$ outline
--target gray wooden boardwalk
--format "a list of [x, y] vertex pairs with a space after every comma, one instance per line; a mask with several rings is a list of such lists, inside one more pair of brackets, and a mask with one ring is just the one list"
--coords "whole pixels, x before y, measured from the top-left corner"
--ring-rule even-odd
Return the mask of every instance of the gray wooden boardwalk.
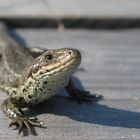
[[[23, 39], [28, 46], [33, 47], [37, 46], [43, 48], [54, 48], [71, 47], [79, 49], [82, 53], [83, 59], [80, 67], [85, 69], [85, 71], [76, 72], [73, 78], [79, 89], [83, 87], [93, 93], [104, 95], [104, 100], [97, 103], [88, 103], [78, 104], [73, 101], [69, 101], [66, 92], [62, 91], [50, 100], [42, 104], [37, 106], [31, 110], [32, 114], [37, 115], [39, 119], [43, 121], [47, 127], [46, 129], [36, 128], [38, 136], [22, 137], [18, 136], [17, 130], [9, 130], [7, 120], [0, 110], [0, 140], [8, 139], [12, 140], [19, 139], [49, 140], [47, 139], [56, 140], [91, 140], [96, 139], [94, 140], [127, 139], [140, 139], [140, 30], [108, 31], [97, 31], [75, 30], [67, 30], [63, 32], [59, 32], [55, 30], [35, 29], [34, 30], [28, 29], [18, 29], [17, 32], [19, 36]], [[7, 97], [4, 93], [0, 92], [1, 96], [0, 103]]]

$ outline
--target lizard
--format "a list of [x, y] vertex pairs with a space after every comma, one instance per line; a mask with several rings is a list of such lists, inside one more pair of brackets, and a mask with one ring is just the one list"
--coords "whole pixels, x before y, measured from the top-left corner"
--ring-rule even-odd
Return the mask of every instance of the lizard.
[[29, 47], [24, 47], [16, 40], [9, 34], [9, 31], [6, 26], [2, 23], [0, 23], [0, 82], [0, 89], [8, 94], [9, 97], [2, 102], [1, 108], [3, 112], [11, 121], [10, 126], [15, 125], [15, 124], [19, 126], [19, 133], [22, 133], [23, 127], [27, 128], [29, 134], [33, 135], [33, 130], [32, 132], [31, 126], [41, 126], [44, 124], [36, 118], [31, 118], [25, 115], [23, 108], [33, 106], [50, 98], [56, 94], [60, 88], [65, 88], [69, 95], [74, 99], [78, 101], [83, 101], [101, 99], [102, 97], [101, 95], [91, 94], [89, 92], [78, 89], [75, 85], [72, 79], [72, 75], [77, 69], [81, 62], [81, 54], [79, 50], [74, 48], [65, 48], [45, 50], [36, 49], [32, 49]]

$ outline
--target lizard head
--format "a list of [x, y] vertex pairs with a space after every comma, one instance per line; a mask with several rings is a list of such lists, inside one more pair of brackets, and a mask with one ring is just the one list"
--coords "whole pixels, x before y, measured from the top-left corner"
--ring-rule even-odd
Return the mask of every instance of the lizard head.
[[71, 73], [73, 73], [76, 69], [80, 63], [81, 61], [81, 56], [80, 52], [76, 49], [70, 48], [63, 48], [61, 49], [54, 49], [45, 52], [40, 56], [37, 58], [35, 60], [30, 69], [30, 72], [31, 76], [35, 77], [48, 74], [49, 75], [56, 73], [60, 72], [58, 71], [66, 70], [64, 71], [68, 70]]

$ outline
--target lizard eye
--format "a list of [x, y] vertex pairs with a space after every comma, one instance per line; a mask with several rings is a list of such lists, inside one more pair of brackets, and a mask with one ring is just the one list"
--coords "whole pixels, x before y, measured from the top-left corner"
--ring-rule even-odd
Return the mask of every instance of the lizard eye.
[[49, 61], [52, 60], [53, 56], [50, 54], [49, 54], [45, 56], [45, 58], [48, 62], [49, 59]]

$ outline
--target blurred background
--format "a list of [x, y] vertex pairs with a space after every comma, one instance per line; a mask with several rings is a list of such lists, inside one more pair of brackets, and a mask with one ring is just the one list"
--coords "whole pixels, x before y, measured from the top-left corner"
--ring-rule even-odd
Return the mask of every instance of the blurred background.
[[66, 0], [68, 1], [62, 0], [7, 0], [3, 1], [0, 1], [0, 18], [4, 20], [10, 24], [11, 26], [22, 27], [39, 27], [58, 28], [56, 27], [65, 28], [84, 28], [91, 29], [95, 28], [102, 29], [131, 28], [140, 27], [139, 14], [140, 1], [138, 0], [103, 0]]

